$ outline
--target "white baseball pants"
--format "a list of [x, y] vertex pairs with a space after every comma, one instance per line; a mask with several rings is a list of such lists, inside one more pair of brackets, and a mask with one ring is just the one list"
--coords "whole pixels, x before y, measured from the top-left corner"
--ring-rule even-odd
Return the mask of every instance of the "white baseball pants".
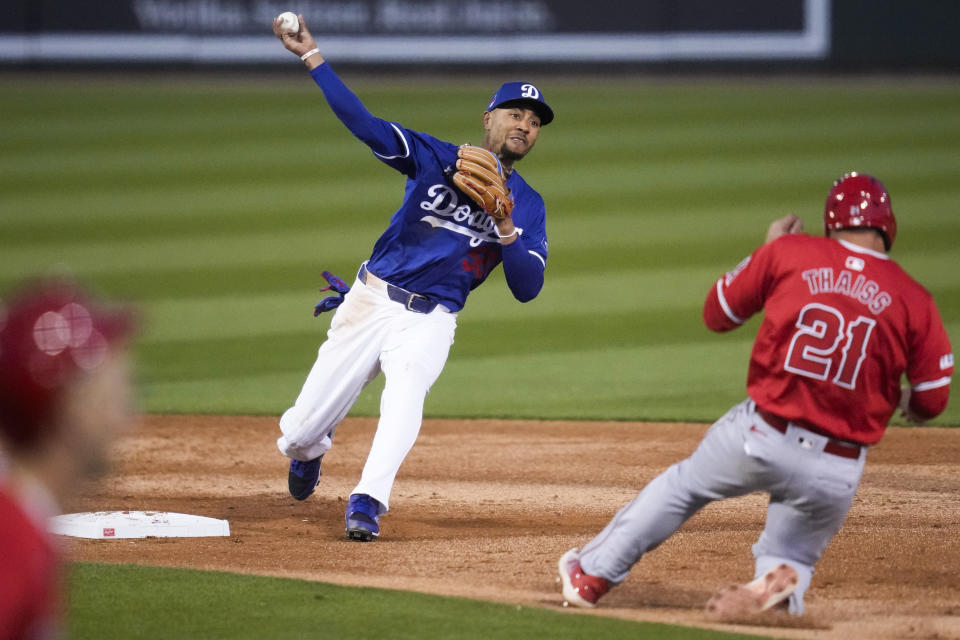
[[711, 427], [692, 456], [670, 467], [646, 486], [633, 501], [622, 508], [600, 534], [584, 546], [579, 559], [584, 572], [618, 583], [624, 580], [635, 563], [679, 529], [683, 523], [709, 502], [762, 490], [770, 495], [765, 528], [752, 550], [755, 558], [755, 578], [783, 562], [797, 569], [800, 583], [790, 599], [790, 612], [799, 615], [803, 613], [803, 597], [812, 579], [813, 567], [846, 518], [861, 477], [867, 450], [863, 446], [858, 459], [843, 458], [823, 451], [829, 439], [789, 423], [785, 435], [770, 426], [756, 413], [754, 401], [748, 400], [737, 405]]
[[381, 399], [378, 427], [359, 482], [352, 492], [370, 495], [383, 505], [382, 512], [386, 512], [395, 476], [417, 437], [421, 426], [425, 396], [443, 369], [456, 330], [456, 315], [439, 306], [429, 314], [415, 313], [389, 298], [386, 293], [357, 280], [335, 312], [325, 341], [296, 401], [280, 418], [281, 435], [276, 444], [285, 456], [304, 461], [323, 455], [332, 447], [331, 436], [357, 399], [362, 389], [383, 370], [386, 380]]

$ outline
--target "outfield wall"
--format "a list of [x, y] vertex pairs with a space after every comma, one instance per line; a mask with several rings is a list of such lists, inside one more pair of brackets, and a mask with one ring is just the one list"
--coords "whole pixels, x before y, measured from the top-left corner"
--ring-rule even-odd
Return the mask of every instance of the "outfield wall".
[[73, 0], [9, 0], [0, 6], [0, 65], [47, 64], [200, 64], [289, 64], [291, 55], [278, 46], [269, 28], [273, 17], [288, 8], [302, 13], [328, 56], [342, 63], [379, 65], [418, 64], [516, 63], [641, 65], [684, 64], [787, 64], [818, 68], [924, 66], [955, 70], [960, 64], [960, 39], [953, 38], [949, 26], [960, 23], [960, 3], [912, 3], [905, 0], [591, 0], [329, 0], [99, 0], [90, 3]]

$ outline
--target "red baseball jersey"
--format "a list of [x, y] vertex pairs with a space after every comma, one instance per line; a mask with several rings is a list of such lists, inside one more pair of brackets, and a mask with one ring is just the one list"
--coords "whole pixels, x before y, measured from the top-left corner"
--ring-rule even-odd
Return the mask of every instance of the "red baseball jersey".
[[905, 373], [913, 388], [917, 407], [934, 416], [945, 408], [953, 369], [953, 357], [949, 340], [931, 295], [888, 256], [844, 241], [793, 233], [762, 246], [716, 283], [707, 298], [703, 316], [708, 327], [717, 331], [731, 330], [763, 308], [764, 318], [757, 335], [750, 360], [747, 385], [748, 394], [762, 409], [844, 440], [868, 445], [879, 441], [899, 401], [901, 376]]
[[36, 640], [59, 637], [59, 573], [57, 556], [48, 533], [38, 526], [15, 497], [4, 486], [0, 485], [0, 639]]

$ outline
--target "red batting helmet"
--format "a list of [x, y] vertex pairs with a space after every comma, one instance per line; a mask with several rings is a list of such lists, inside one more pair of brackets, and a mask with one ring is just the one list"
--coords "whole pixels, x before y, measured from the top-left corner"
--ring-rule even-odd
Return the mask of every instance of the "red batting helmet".
[[888, 252], [894, 243], [897, 227], [888, 192], [882, 183], [870, 175], [853, 172], [844, 175], [835, 182], [827, 197], [824, 215], [825, 231], [830, 229], [869, 228], [876, 229], [883, 236], [885, 248]]
[[105, 359], [109, 346], [131, 336], [136, 319], [130, 308], [108, 310], [90, 300], [78, 285], [67, 281], [38, 281], [21, 287], [6, 303], [0, 302], [0, 434], [14, 446], [29, 447], [45, 435], [44, 430], [54, 412], [62, 391], [76, 376], [94, 371]]

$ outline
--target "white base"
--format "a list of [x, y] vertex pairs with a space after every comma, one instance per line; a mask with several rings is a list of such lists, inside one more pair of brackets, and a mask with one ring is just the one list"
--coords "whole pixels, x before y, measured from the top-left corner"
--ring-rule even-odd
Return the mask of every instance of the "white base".
[[201, 516], [167, 512], [141, 511], [109, 511], [66, 514], [51, 518], [48, 523], [48, 528], [51, 533], [83, 538], [106, 539], [160, 537], [205, 537], [230, 535], [228, 521]]

